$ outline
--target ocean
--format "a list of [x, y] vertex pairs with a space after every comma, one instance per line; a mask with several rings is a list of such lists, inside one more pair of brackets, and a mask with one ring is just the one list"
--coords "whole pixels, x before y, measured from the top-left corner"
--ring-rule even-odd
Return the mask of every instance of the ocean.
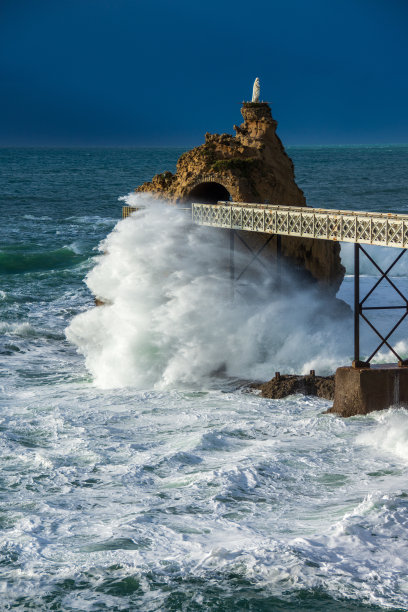
[[[281, 294], [259, 270], [256, 282], [246, 279], [238, 286], [234, 303], [230, 302], [223, 232], [191, 226], [187, 214], [157, 203], [120, 222], [122, 203], [136, 201], [131, 190], [164, 169], [173, 171], [182, 149], [98, 148], [94, 149], [0, 148], [0, 405], [0, 610], [285, 611], [346, 611], [408, 610], [408, 410], [395, 408], [348, 420], [324, 414], [331, 402], [297, 395], [281, 400], [266, 400], [243, 387], [243, 381], [271, 379], [275, 371], [329, 373], [352, 360], [352, 313], [339, 317], [314, 289], [298, 286], [287, 269]], [[321, 147], [289, 147], [299, 184], [310, 206], [408, 213], [408, 146]], [[342, 260], [347, 273], [337, 296], [351, 305], [353, 297], [352, 245], [342, 245]], [[408, 294], [408, 261], [403, 257], [393, 273], [397, 284]], [[408, 330], [405, 324], [393, 338], [403, 356], [408, 356]], [[370, 249], [382, 266], [391, 261], [396, 249]], [[362, 285], [368, 289], [374, 282], [373, 267], [362, 260]], [[382, 283], [376, 302], [394, 300], [391, 287]], [[383, 310], [376, 318], [378, 326], [390, 327], [392, 313]], [[364, 329], [364, 347], [375, 345], [375, 339]], [[95, 309], [93, 293], [107, 302]], [[390, 360], [390, 353], [382, 352], [379, 361]]]

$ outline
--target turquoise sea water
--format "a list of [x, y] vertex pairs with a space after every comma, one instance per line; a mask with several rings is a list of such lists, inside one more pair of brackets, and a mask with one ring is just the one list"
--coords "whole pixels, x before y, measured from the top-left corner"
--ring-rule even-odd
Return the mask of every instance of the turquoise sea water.
[[[95, 283], [109, 291], [121, 277], [139, 283], [139, 292], [121, 285], [120, 303], [106, 308], [105, 315], [77, 317], [93, 308], [93, 296], [82, 280], [96, 266], [97, 247], [119, 222], [122, 202], [117, 200], [159, 171], [174, 170], [180, 149], [0, 149], [0, 403], [0, 609], [107, 610], [408, 610], [408, 506], [407, 502], [408, 412], [398, 409], [347, 421], [322, 414], [329, 402], [296, 396], [280, 401], [265, 400], [236, 388], [234, 380], [276, 370], [275, 356], [298, 371], [313, 365], [324, 370], [351, 356], [349, 326], [328, 319], [320, 332], [312, 326], [316, 312], [311, 293], [291, 313], [289, 303], [261, 293], [259, 316], [242, 306], [221, 317], [227, 307], [217, 284], [223, 276], [206, 254], [206, 238], [199, 232], [194, 238], [195, 265], [188, 266], [176, 249], [178, 237], [187, 235], [186, 223], [168, 216], [163, 227], [158, 215], [123, 224], [112, 234], [106, 250], [110, 268], [100, 268]], [[289, 152], [310, 206], [408, 213], [408, 146], [291, 148]], [[408, 263], [403, 260], [396, 273], [401, 287], [408, 289]], [[88, 363], [65, 333], [72, 321]], [[226, 363], [227, 378], [209, 377], [218, 359]], [[347, 275], [338, 295], [350, 303], [352, 278]], [[400, 350], [408, 352], [408, 329], [399, 331]], [[342, 256], [350, 274], [353, 266], [347, 245]], [[363, 283], [372, 284], [372, 270], [367, 266]], [[209, 322], [218, 322], [218, 331], [208, 337]], [[121, 252], [115, 252], [115, 236], [123, 236]], [[209, 273], [197, 273], [201, 259]], [[384, 287], [381, 296], [388, 300], [391, 289]], [[385, 261], [389, 252], [375, 251]], [[210, 248], [220, 248], [215, 238]]]

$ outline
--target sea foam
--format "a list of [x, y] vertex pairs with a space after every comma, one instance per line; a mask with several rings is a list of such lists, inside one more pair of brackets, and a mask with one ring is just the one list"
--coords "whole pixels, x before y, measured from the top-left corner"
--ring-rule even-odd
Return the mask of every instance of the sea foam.
[[[85, 356], [87, 367], [100, 387], [133, 386], [141, 388], [209, 384], [216, 374], [249, 379], [268, 379], [277, 368], [287, 372], [305, 372], [312, 367], [322, 373], [332, 371], [337, 364], [348, 361], [350, 326], [340, 319], [335, 300], [328, 298], [316, 287], [298, 287], [287, 269], [284, 274], [284, 289], [278, 293], [272, 270], [255, 269], [236, 285], [234, 301], [230, 297], [229, 247], [225, 232], [192, 225], [189, 214], [171, 206], [133, 197], [127, 202], [147, 205], [145, 209], [118, 223], [99, 248], [103, 253], [86, 280], [88, 287], [105, 305], [81, 314], [74, 319], [67, 331], [67, 336]], [[236, 251], [236, 269], [243, 269], [248, 262], [248, 255]]]
[[357, 442], [377, 450], [395, 455], [408, 462], [408, 410], [400, 408], [392, 408], [386, 411], [382, 411], [373, 415], [376, 425], [372, 428], [364, 432], [357, 438]]

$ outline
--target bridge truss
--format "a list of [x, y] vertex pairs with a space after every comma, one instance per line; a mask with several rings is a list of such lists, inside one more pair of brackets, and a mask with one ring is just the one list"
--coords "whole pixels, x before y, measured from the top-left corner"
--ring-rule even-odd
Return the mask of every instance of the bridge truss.
[[[370, 367], [370, 362], [385, 345], [396, 358], [400, 366], [408, 366], [408, 360], [404, 360], [390, 344], [390, 338], [408, 315], [408, 301], [389, 276], [391, 271], [404, 254], [408, 246], [408, 216], [395, 214], [336, 210], [301, 207], [224, 202], [214, 204], [192, 203], [192, 217], [195, 224], [230, 229], [234, 234], [237, 230], [276, 235], [297, 237], [354, 243], [354, 358], [353, 363], [354, 367]], [[400, 305], [367, 306], [366, 301], [385, 279], [404, 302]], [[360, 299], [360, 253], [364, 254], [380, 273], [380, 277], [364, 298]], [[401, 316], [389, 332], [383, 335], [369, 318], [369, 311], [390, 309], [402, 310]], [[388, 268], [384, 271], [362, 245], [372, 245], [392, 247], [403, 249]], [[379, 344], [366, 360], [360, 359], [360, 319], [364, 320], [380, 340]], [[278, 261], [281, 256], [280, 239], [277, 251]], [[257, 258], [264, 246], [258, 253], [253, 253], [253, 260]], [[233, 271], [231, 278], [236, 277]]]
[[[230, 271], [233, 293], [233, 283], [240, 279], [251, 263], [256, 260], [262, 264], [261, 253], [273, 236], [277, 237], [276, 253], [278, 273], [281, 268], [281, 236], [354, 243], [354, 357], [353, 366], [357, 368], [370, 367], [370, 362], [385, 345], [396, 358], [399, 366], [408, 366], [408, 360], [403, 359], [390, 344], [390, 338], [408, 315], [408, 300], [390, 277], [390, 272], [408, 249], [408, 215], [343, 210], [321, 209], [317, 208], [231, 202], [219, 202], [215, 204], [192, 203], [192, 220], [195, 224], [230, 230]], [[398, 305], [367, 306], [367, 300], [385, 279], [400, 297], [403, 303]], [[360, 297], [360, 256], [362, 252], [379, 272], [381, 276], [362, 300]], [[383, 335], [369, 318], [368, 311], [389, 309], [402, 310], [401, 316], [389, 332]], [[391, 247], [402, 249], [388, 268], [384, 271], [362, 245], [371, 245]], [[380, 339], [380, 343], [367, 359], [360, 359], [360, 318], [366, 323]], [[234, 248], [236, 236], [252, 254], [251, 262], [237, 275], [234, 260]], [[250, 247], [239, 231], [271, 234], [256, 252]], [[123, 219], [139, 209], [131, 207], [123, 207]]]
[[196, 203], [192, 204], [192, 214], [193, 222], [197, 224], [238, 230], [259, 232], [280, 235], [385, 246], [408, 248], [408, 215], [322, 209], [303, 207], [253, 204], [228, 202], [220, 202], [216, 204], [208, 204]]

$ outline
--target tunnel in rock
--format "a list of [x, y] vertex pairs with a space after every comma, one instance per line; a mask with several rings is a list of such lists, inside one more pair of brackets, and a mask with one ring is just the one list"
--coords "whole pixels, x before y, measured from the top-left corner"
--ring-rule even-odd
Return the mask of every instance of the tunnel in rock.
[[190, 192], [187, 197], [187, 202], [206, 203], [215, 203], [218, 201], [227, 201], [231, 200], [229, 191], [222, 185], [216, 182], [203, 182], [195, 186]]

